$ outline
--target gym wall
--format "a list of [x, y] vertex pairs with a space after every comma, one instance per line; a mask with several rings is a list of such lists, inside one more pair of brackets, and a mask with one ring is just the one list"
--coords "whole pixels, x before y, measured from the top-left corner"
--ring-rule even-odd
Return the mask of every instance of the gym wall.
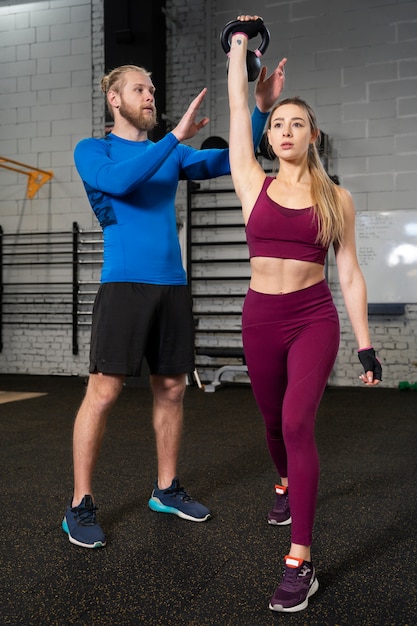
[[[304, 96], [317, 111], [321, 127], [330, 139], [329, 169], [352, 194], [358, 210], [416, 210], [417, 162], [417, 5], [416, 1], [340, 0], [336, 3], [312, 0], [280, 2], [257, 2], [256, 7], [271, 31], [271, 43], [263, 62], [272, 70], [282, 56], [288, 56], [286, 93]], [[0, 227], [9, 234], [71, 230], [74, 221], [85, 230], [98, 228], [73, 165], [73, 148], [81, 137], [102, 135], [105, 125], [103, 100], [97, 84], [104, 69], [104, 0], [44, 0], [29, 2], [0, 0], [0, 156], [53, 172], [53, 178], [42, 186], [32, 199], [26, 197], [27, 176], [0, 167]], [[228, 117], [225, 58], [218, 39], [223, 25], [241, 13], [251, 13], [255, 8], [248, 2], [237, 4], [228, 0], [166, 0], [164, 14], [166, 26], [166, 110], [159, 109], [168, 126], [175, 124], [197, 92], [205, 85], [210, 89], [202, 113], [211, 117], [210, 125], [189, 143], [197, 148], [211, 134], [228, 138]], [[87, 374], [89, 326], [79, 330], [77, 355], [72, 353], [71, 330], [66, 324], [58, 327], [3, 325], [0, 373]], [[415, 344], [417, 305], [406, 305], [405, 315], [370, 317], [372, 339], [385, 365], [385, 386], [396, 386], [400, 380], [417, 380]], [[359, 372], [354, 340], [338, 289], [336, 271], [330, 263], [329, 278], [341, 316], [342, 332], [339, 357], [330, 382], [335, 385], [356, 385]], [[185, 186], [181, 182], [177, 202], [179, 219], [185, 220]], [[30, 281], [34, 268], [27, 268], [26, 280]], [[92, 276], [98, 276], [98, 268], [91, 267]], [[4, 266], [3, 281], [10, 269]]]

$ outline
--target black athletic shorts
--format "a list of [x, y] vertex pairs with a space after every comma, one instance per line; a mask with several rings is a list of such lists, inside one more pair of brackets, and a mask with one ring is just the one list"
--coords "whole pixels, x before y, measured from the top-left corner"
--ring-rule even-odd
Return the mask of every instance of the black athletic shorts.
[[192, 310], [192, 298], [186, 285], [157, 285], [138, 283], [105, 283], [100, 285], [93, 308], [90, 355], [90, 373], [100, 373], [140, 376], [143, 358], [146, 358], [151, 373], [169, 376], [189, 373], [194, 370], [194, 324]]

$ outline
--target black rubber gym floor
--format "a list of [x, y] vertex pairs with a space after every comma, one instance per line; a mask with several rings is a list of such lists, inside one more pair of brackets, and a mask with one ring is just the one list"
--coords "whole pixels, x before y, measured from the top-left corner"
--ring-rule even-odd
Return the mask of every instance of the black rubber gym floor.
[[321, 478], [313, 554], [320, 587], [305, 611], [291, 615], [271, 612], [267, 605], [282, 572], [282, 558], [288, 549], [290, 529], [268, 526], [265, 516], [273, 501], [275, 474], [266, 449], [262, 422], [248, 386], [226, 386], [211, 394], [189, 387], [185, 398], [186, 416], [179, 477], [191, 494], [211, 508], [214, 516], [208, 523], [195, 523], [149, 510], [147, 504], [155, 476], [154, 440], [151, 424], [151, 394], [146, 384], [127, 384], [111, 416], [96, 475], [95, 488], [99, 519], [109, 539], [106, 549], [88, 550], [71, 545], [59, 525], [72, 487], [71, 435], [74, 416], [85, 391], [83, 378], [0, 376], [0, 390], [43, 393], [47, 395], [0, 404], [1, 472], [1, 511], [0, 624], [5, 625], [110, 625], [269, 626], [274, 624], [411, 626], [417, 624], [416, 514], [417, 510], [417, 390], [328, 388], [322, 401], [316, 430], [321, 462]]

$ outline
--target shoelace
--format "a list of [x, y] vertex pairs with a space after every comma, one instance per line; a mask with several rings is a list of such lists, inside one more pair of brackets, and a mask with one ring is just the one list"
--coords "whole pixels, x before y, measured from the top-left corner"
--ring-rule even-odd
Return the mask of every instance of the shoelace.
[[[298, 582], [297, 579], [300, 572], [301, 568], [291, 568], [286, 566], [284, 572], [283, 580], [280, 585], [281, 589], [290, 591], [293, 590], [295, 584]], [[305, 567], [303, 564], [301, 567]]]
[[77, 519], [82, 526], [91, 526], [95, 525], [96, 521], [96, 516], [97, 506], [93, 505], [93, 508], [77, 507], [76, 510], [76, 515]]
[[286, 493], [282, 495], [277, 494], [274, 505], [274, 509], [278, 512], [285, 512], [288, 508], [288, 493]]
[[182, 501], [184, 501], [188, 502], [193, 501], [193, 498], [185, 491], [183, 487], [179, 486], [171, 489], [166, 490], [165, 493], [174, 495], [180, 497]]

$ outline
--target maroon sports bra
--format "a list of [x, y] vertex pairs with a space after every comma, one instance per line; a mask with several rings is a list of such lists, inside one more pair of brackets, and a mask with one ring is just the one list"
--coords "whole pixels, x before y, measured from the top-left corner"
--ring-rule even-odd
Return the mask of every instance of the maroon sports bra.
[[316, 242], [318, 231], [318, 220], [312, 207], [300, 209], [291, 209], [283, 207], [272, 200], [267, 194], [267, 189], [274, 179], [273, 177], [266, 177], [260, 193], [253, 208], [248, 222], [246, 226], [246, 235], [250, 257], [267, 257], [291, 259], [318, 263], [324, 265], [328, 248]]

